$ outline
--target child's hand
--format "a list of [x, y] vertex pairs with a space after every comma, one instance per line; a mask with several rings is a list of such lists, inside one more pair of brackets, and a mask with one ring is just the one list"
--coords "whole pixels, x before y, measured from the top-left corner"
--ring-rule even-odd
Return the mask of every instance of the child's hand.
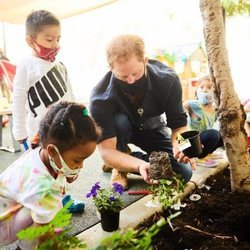
[[23, 145], [25, 151], [27, 151], [29, 149], [29, 145], [27, 141], [27, 138], [26, 138], [22, 140], [18, 140], [19, 143]]
[[28, 137], [25, 138], [17, 141], [20, 143], [21, 144], [22, 144], [26, 141]]

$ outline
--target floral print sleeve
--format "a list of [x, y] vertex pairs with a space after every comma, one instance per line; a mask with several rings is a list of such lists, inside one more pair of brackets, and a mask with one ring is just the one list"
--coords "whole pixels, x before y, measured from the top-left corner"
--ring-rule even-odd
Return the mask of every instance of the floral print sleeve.
[[26, 187], [26, 191], [28, 189], [32, 191], [31, 195], [26, 197], [22, 201], [23, 205], [31, 210], [31, 215], [34, 222], [41, 224], [45, 224], [51, 221], [62, 206], [61, 199], [62, 199], [63, 179], [59, 178], [55, 179], [49, 175], [43, 176], [39, 175], [39, 178], [35, 182], [29, 183], [29, 187]]
[[55, 216], [62, 206], [61, 199], [61, 194], [60, 196], [50, 193], [45, 194], [47, 195], [42, 195], [39, 200], [38, 200], [33, 204], [29, 204], [29, 205], [31, 208], [31, 216], [34, 222], [41, 224], [45, 224], [50, 222]]

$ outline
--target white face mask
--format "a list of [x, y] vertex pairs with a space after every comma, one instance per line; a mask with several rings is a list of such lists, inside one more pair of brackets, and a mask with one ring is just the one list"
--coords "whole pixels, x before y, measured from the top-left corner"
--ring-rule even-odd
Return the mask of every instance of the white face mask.
[[75, 178], [76, 178], [79, 173], [80, 169], [72, 169], [68, 167], [68, 166], [60, 154], [58, 149], [55, 145], [54, 147], [57, 152], [59, 156], [62, 167], [63, 168], [59, 168], [55, 163], [54, 159], [49, 155], [49, 161], [51, 166], [56, 173], [65, 175], [66, 177]]

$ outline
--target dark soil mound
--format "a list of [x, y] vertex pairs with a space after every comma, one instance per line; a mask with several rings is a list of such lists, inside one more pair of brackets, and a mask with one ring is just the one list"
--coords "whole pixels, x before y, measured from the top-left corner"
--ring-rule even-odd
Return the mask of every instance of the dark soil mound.
[[[250, 194], [232, 193], [230, 189], [230, 177], [229, 169], [227, 169], [222, 172], [208, 179], [205, 186], [201, 189], [198, 189], [193, 193], [201, 195], [201, 199], [197, 201], [190, 201], [189, 196], [182, 201], [188, 205], [183, 210], [181, 215], [171, 222], [176, 230], [173, 233], [169, 226], [167, 226], [154, 237], [154, 245], [155, 249], [171, 249], [193, 249], [191, 250], [200, 249], [228, 249], [250, 249]], [[157, 215], [141, 225], [141, 228], [148, 227], [154, 221], [158, 220], [159, 216], [163, 216], [166, 218], [170, 213], [166, 211], [161, 215]]]

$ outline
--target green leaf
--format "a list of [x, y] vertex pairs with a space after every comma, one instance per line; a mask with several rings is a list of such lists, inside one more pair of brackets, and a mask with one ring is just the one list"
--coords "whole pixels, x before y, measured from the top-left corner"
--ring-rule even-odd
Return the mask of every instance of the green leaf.
[[48, 239], [39, 245], [36, 249], [43, 250], [52, 250], [56, 249], [65, 250], [77, 248], [78, 249], [86, 249], [86, 244], [80, 241], [76, 236], [68, 236], [69, 228], [65, 229], [59, 234], [55, 233], [55, 228], [63, 228], [68, 226], [73, 215], [68, 211], [69, 206], [73, 203], [70, 200], [56, 215], [54, 219], [50, 223], [46, 225], [35, 227], [30, 227], [19, 232], [17, 235], [19, 239], [28, 240], [34, 240], [44, 236], [49, 233], [54, 234], [53, 238]]
[[181, 177], [177, 175], [170, 180], [163, 179], [159, 180], [159, 184], [151, 186], [150, 189], [152, 191], [153, 195], [153, 199], [158, 199], [158, 200], [162, 205], [165, 210], [173, 205], [174, 205], [179, 198], [185, 187], [184, 181]]
[[153, 249], [152, 244], [152, 237], [157, 234], [160, 230], [166, 223], [164, 219], [160, 219], [157, 223], [153, 225], [147, 230], [143, 230], [140, 232], [136, 230], [130, 228], [123, 232], [116, 232], [114, 233], [110, 236], [102, 240], [101, 244], [94, 250], [132, 250], [130, 249], [137, 250], [135, 249], [142, 250], [149, 250]]
[[225, 11], [227, 16], [244, 15], [249, 15], [250, 13], [250, 4], [249, 0], [222, 0], [222, 5]]

